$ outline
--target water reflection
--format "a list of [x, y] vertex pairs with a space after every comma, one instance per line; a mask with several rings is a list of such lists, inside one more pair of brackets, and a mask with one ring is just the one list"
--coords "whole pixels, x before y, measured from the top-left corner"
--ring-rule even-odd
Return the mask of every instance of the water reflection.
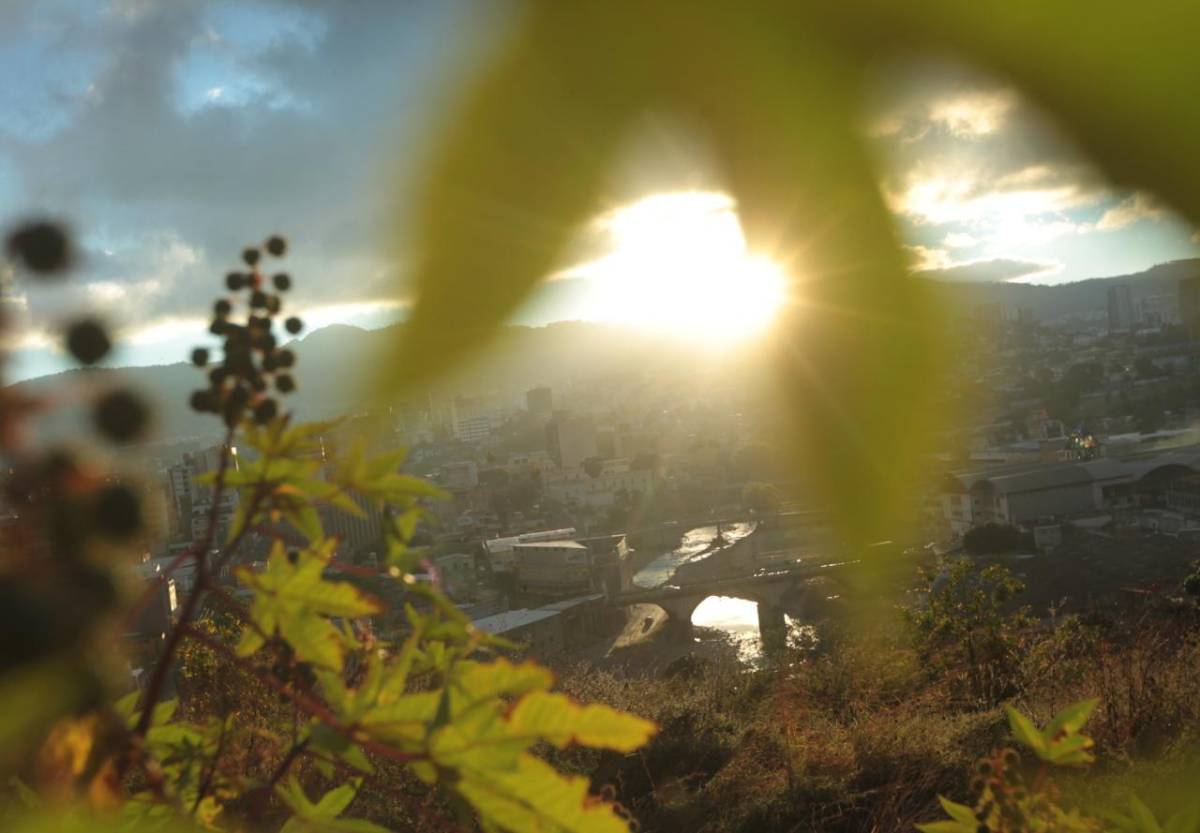
[[[754, 601], [724, 596], [710, 596], [698, 605], [693, 613], [691, 622], [694, 626], [716, 629], [724, 632], [736, 650], [738, 659], [748, 664], [757, 665], [763, 660], [763, 648], [759, 630], [758, 605]], [[805, 623], [789, 615], [785, 615], [788, 647], [794, 650], [807, 651], [816, 649], [818, 642], [816, 630], [811, 624]]]
[[[723, 547], [717, 541], [718, 527], [714, 525], [701, 527], [690, 530], [684, 535], [678, 548], [659, 557], [635, 574], [633, 581], [636, 586], [649, 589], [660, 586], [670, 580], [680, 565], [687, 563], [704, 560]], [[740, 522], [719, 528], [726, 546], [744, 538], [754, 530], [755, 526], [754, 522]]]

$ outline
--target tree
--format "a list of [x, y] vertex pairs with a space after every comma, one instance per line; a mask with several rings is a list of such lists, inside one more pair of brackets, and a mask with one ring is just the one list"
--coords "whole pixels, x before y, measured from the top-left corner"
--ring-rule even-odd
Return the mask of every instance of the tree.
[[1031, 536], [1012, 525], [989, 523], [970, 529], [963, 537], [963, 544], [966, 551], [974, 555], [982, 555], [1001, 554], [1034, 547]]
[[922, 600], [903, 611], [916, 647], [930, 667], [945, 671], [955, 676], [962, 691], [976, 702], [990, 706], [1015, 693], [1021, 684], [1023, 634], [1035, 621], [1025, 607], [1009, 612], [1007, 604], [1024, 589], [1024, 584], [999, 564], [980, 568], [968, 559], [960, 558], [945, 562], [937, 568], [921, 572]]

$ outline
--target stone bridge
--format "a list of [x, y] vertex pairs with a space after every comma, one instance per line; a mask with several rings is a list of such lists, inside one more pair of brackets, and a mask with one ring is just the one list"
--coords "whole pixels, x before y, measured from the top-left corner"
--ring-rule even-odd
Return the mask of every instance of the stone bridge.
[[690, 642], [692, 631], [692, 615], [701, 602], [712, 596], [726, 596], [754, 601], [757, 605], [760, 636], [765, 650], [772, 651], [783, 646], [787, 638], [783, 602], [785, 594], [796, 592], [807, 593], [809, 580], [826, 575], [851, 580], [861, 562], [851, 561], [813, 565], [791, 564], [734, 577], [723, 577], [680, 585], [667, 584], [656, 588], [625, 591], [611, 597], [611, 603], [619, 605], [656, 604], [668, 614], [667, 631], [673, 639]]

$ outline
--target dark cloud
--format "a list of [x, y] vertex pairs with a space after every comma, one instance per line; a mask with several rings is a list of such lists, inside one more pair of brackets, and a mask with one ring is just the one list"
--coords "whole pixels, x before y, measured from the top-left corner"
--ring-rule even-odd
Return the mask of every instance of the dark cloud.
[[[94, 76], [83, 93], [59, 103], [66, 122], [49, 136], [0, 137], [0, 156], [16, 171], [12, 204], [2, 206], [4, 219], [46, 209], [73, 217], [87, 248], [86, 266], [75, 289], [31, 300], [31, 310], [52, 314], [58, 305], [120, 299], [117, 312], [141, 321], [202, 311], [244, 245], [278, 230], [294, 241], [287, 266], [298, 275], [299, 301], [311, 304], [395, 298], [403, 293], [392, 248], [381, 243], [390, 187], [415, 155], [407, 152], [446, 88], [440, 81], [454, 60], [446, 28], [462, 22], [463, 3], [360, 1], [351, 3], [250, 3], [252, 24], [270, 28], [283, 14], [319, 17], [319, 33], [310, 44], [266, 32], [258, 49], [238, 49], [239, 34], [214, 30], [212, 13], [223, 5], [215, 2], [113, 4], [107, 12], [48, 17], [36, 6], [26, 7], [22, 27], [51, 26], [55, 34], [43, 56], [48, 64], [101, 49]], [[238, 77], [253, 78], [235, 105], [188, 107], [180, 98], [180, 77], [198, 48], [223, 57]], [[0, 39], [0, 61], [18, 36]]]

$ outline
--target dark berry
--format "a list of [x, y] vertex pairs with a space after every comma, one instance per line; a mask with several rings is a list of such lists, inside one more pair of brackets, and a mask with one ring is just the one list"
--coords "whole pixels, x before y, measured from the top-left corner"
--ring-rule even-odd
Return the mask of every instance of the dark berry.
[[142, 436], [148, 428], [150, 413], [148, 408], [141, 398], [127, 390], [115, 390], [104, 394], [95, 405], [92, 418], [98, 430], [106, 437], [117, 442], [130, 442]]
[[273, 235], [266, 241], [265, 248], [272, 256], [281, 257], [286, 253], [287, 243], [284, 237], [277, 235]]
[[297, 564], [299, 559], [299, 555], [298, 551], [294, 550], [287, 551], [287, 559], [290, 564], [295, 565]]
[[282, 303], [278, 295], [267, 295], [266, 309], [269, 315], [276, 315], [281, 311]]
[[211, 323], [209, 330], [209, 332], [215, 335], [222, 335], [227, 333], [232, 325], [222, 318], [218, 318]]
[[253, 308], [259, 308], [266, 307], [268, 303], [268, 297], [266, 293], [260, 290], [255, 290], [252, 294], [250, 300], [250, 306]]
[[226, 317], [232, 312], [232, 304], [226, 299], [218, 299], [214, 305], [214, 315], [218, 317]]
[[142, 524], [142, 513], [137, 495], [127, 486], [118, 484], [103, 487], [95, 497], [95, 525], [98, 530], [109, 537], [121, 539], [129, 537], [138, 532]]
[[87, 318], [76, 322], [69, 327], [67, 334], [67, 345], [70, 352], [77, 360], [86, 365], [91, 365], [103, 358], [110, 350], [112, 345], [106, 330], [96, 319]]
[[60, 225], [49, 221], [39, 220], [25, 223], [10, 233], [7, 240], [7, 247], [10, 257], [21, 262], [30, 271], [39, 275], [51, 275], [66, 270], [71, 264], [72, 259], [71, 244], [65, 229]]
[[251, 377], [250, 382], [251, 386], [254, 391], [259, 393], [264, 392], [267, 388], [267, 382], [261, 374], [256, 373]]
[[288, 333], [295, 335], [301, 332], [303, 328], [303, 323], [301, 319], [293, 316], [288, 318], [285, 323], [285, 327]]
[[287, 374], [279, 374], [275, 380], [275, 386], [280, 392], [286, 394], [294, 391], [296, 386], [293, 377]]
[[294, 366], [295, 362], [295, 355], [293, 351], [288, 349], [277, 350], [274, 356], [275, 364], [281, 368], [290, 368]]
[[216, 411], [218, 402], [217, 398], [213, 391], [209, 390], [196, 390], [191, 394], [190, 401], [190, 405], [193, 410], [202, 413]]
[[278, 273], [273, 276], [273, 283], [276, 289], [280, 291], [287, 291], [291, 288], [292, 282], [289, 274], [285, 273]]
[[245, 274], [238, 272], [231, 272], [226, 275], [226, 286], [231, 291], [238, 291], [248, 284], [249, 278]]
[[256, 265], [260, 257], [260, 253], [257, 248], [249, 247], [243, 250], [242, 257], [243, 261], [248, 265], [252, 267]]
[[204, 367], [208, 364], [209, 358], [209, 351], [205, 348], [200, 347], [194, 349], [191, 355], [191, 359], [194, 365], [198, 367]]
[[256, 423], [261, 425], [270, 422], [277, 415], [277, 407], [276, 402], [272, 399], [265, 399], [254, 408], [254, 419]]

